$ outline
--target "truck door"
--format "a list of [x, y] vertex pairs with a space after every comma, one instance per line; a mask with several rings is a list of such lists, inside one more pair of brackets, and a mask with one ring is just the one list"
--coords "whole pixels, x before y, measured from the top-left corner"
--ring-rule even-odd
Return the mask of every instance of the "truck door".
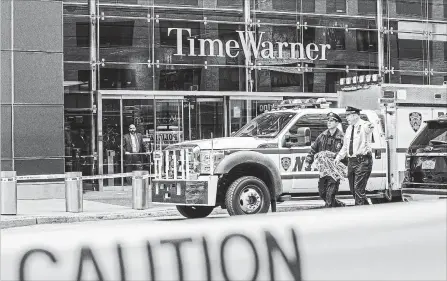
[[[305, 159], [310, 150], [310, 145], [305, 146], [293, 146], [290, 148], [280, 147], [280, 169], [282, 178], [287, 179], [288, 184], [291, 188], [290, 193], [318, 192], [318, 180], [319, 174], [317, 170], [305, 170]], [[298, 128], [307, 127], [311, 129], [311, 143], [313, 143], [319, 134], [326, 130], [326, 113], [305, 113], [299, 117], [289, 130], [292, 132], [296, 132]]]

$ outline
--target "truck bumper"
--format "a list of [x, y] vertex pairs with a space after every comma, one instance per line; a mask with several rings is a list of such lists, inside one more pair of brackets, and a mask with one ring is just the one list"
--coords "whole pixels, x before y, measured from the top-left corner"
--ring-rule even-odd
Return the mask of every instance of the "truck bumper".
[[443, 199], [447, 199], [447, 184], [425, 185], [417, 185], [409, 183], [403, 183], [402, 188], [402, 197], [404, 201], [417, 201], [428, 200]]
[[216, 206], [216, 200], [218, 176], [199, 176], [197, 180], [179, 180], [157, 179], [152, 180], [152, 186], [151, 191], [153, 203], [162, 204], [175, 205], [198, 206]]

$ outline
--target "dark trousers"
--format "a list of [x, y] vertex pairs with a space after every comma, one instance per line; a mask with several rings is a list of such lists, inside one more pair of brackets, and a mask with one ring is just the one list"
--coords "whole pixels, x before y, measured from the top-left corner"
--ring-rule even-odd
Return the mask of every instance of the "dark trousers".
[[[131, 171], [138, 170], [142, 170], [142, 160], [141, 155], [135, 155], [129, 154], [131, 155], [126, 155], [125, 169], [126, 173], [133, 172]], [[132, 184], [132, 177], [127, 177], [126, 180], [127, 184]]]
[[320, 178], [318, 182], [318, 188], [320, 197], [326, 202], [325, 207], [335, 207], [344, 206], [344, 203], [335, 198], [337, 193], [339, 189], [340, 181], [335, 181], [332, 177], [328, 176], [327, 176]]
[[349, 182], [350, 190], [355, 200], [355, 205], [368, 205], [366, 194], [366, 186], [372, 170], [373, 162], [372, 155], [368, 153], [368, 155], [349, 158], [348, 163], [348, 175], [347, 175]]

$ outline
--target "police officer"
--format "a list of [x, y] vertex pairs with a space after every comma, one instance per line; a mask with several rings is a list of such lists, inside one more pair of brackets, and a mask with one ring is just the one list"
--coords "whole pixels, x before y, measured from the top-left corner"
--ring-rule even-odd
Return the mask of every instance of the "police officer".
[[371, 142], [373, 126], [371, 123], [360, 119], [360, 109], [349, 106], [346, 109], [347, 118], [349, 125], [346, 131], [343, 147], [335, 158], [336, 163], [347, 156], [348, 158], [348, 177], [350, 189], [355, 199], [355, 205], [368, 205], [369, 203], [366, 196], [366, 186], [372, 170], [373, 161], [372, 156]]
[[[306, 170], [309, 170], [311, 165], [314, 161], [314, 155], [322, 151], [327, 151], [331, 152], [334, 159], [336, 154], [342, 149], [344, 134], [338, 127], [342, 121], [339, 115], [332, 112], [327, 115], [327, 127], [329, 128], [320, 134], [312, 145], [310, 153], [306, 157], [305, 163]], [[345, 204], [335, 198], [339, 188], [340, 180], [335, 180], [330, 176], [319, 177], [318, 185], [319, 195], [326, 202], [325, 207], [336, 207], [345, 206]]]

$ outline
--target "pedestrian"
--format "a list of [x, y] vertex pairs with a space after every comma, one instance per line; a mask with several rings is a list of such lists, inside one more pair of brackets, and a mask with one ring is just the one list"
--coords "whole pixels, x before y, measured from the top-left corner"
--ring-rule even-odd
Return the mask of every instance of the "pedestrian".
[[[124, 135], [123, 142], [124, 157], [126, 169], [126, 172], [131, 172], [135, 170], [142, 170], [142, 160], [141, 153], [144, 151], [142, 134], [136, 132], [136, 128], [134, 124], [129, 125], [129, 134]], [[131, 177], [127, 177], [127, 183], [131, 185]]]
[[[332, 112], [327, 115], [327, 125], [328, 129], [323, 132], [319, 135], [311, 146], [311, 151], [306, 157], [305, 163], [306, 170], [309, 170], [312, 163], [314, 162], [316, 154], [323, 151], [333, 159], [334, 159], [343, 146], [344, 133], [338, 127], [342, 120], [339, 115]], [[336, 198], [340, 183], [340, 180], [336, 180], [329, 175], [321, 176], [321, 172], [318, 183], [318, 189], [320, 197], [325, 201], [325, 207], [336, 207], [345, 206], [345, 204], [337, 199]]]
[[360, 119], [360, 109], [349, 106], [346, 109], [347, 118], [349, 125], [346, 131], [343, 148], [342, 148], [336, 157], [335, 161], [337, 162], [343, 159], [347, 156], [348, 158], [348, 175], [347, 175], [351, 192], [355, 200], [355, 205], [368, 205], [370, 204], [366, 196], [366, 186], [371, 173], [373, 164], [371, 144], [373, 124], [367, 121]]

